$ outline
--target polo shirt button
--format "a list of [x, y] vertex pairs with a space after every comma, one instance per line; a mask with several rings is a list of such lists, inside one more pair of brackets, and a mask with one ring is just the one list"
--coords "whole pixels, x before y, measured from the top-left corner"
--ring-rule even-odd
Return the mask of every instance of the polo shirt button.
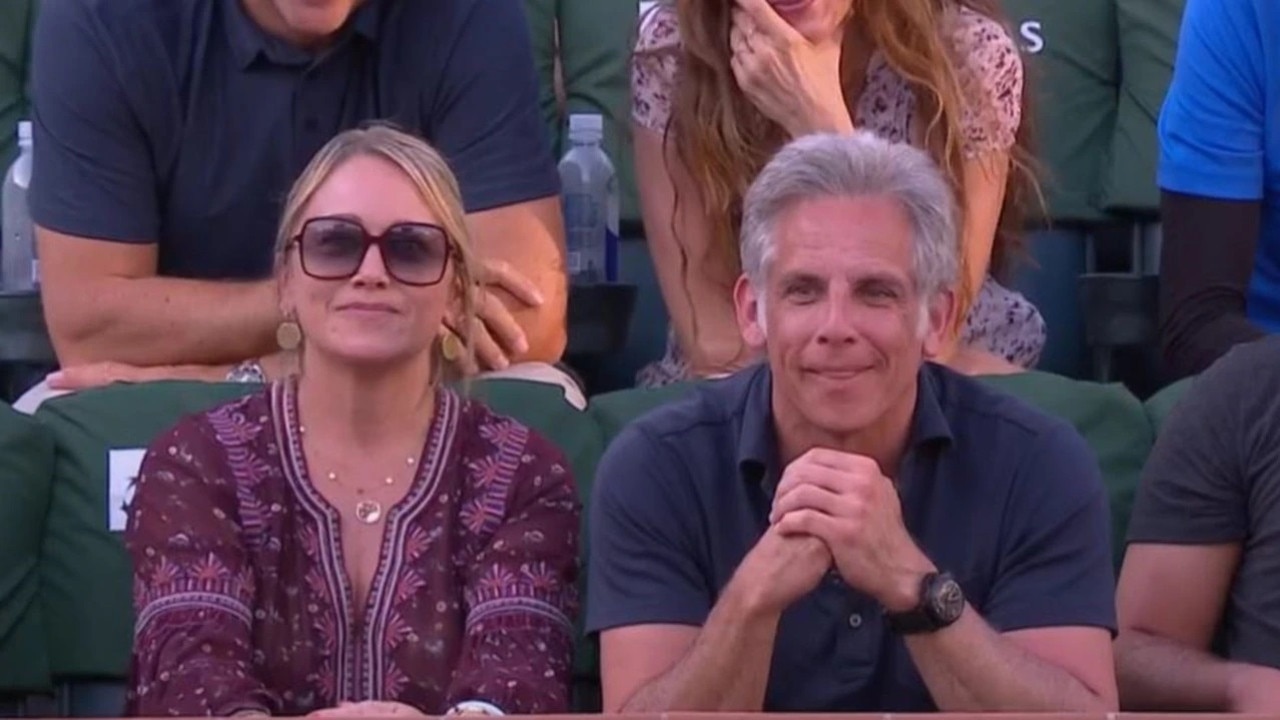
[[862, 615], [858, 613], [854, 613], [849, 616], [848, 622], [850, 627], [855, 630], [861, 627], [863, 620]]

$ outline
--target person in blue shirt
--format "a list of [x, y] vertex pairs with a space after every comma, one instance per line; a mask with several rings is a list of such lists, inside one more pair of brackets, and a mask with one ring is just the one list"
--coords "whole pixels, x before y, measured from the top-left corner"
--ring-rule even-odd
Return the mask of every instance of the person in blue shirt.
[[950, 368], [924, 361], [943, 343], [956, 312], [960, 241], [954, 201], [943, 175], [924, 151], [863, 133], [812, 135], [793, 142], [766, 165], [745, 195], [741, 239], [742, 274], [734, 287], [735, 314], [743, 340], [763, 362], [702, 385], [690, 396], [640, 418], [618, 435], [598, 465], [590, 519], [587, 631], [599, 634], [603, 707], [606, 713], [725, 712], [1101, 712], [1117, 708], [1111, 646], [1115, 610], [1107, 502], [1097, 461], [1075, 429]]
[[1236, 345], [1280, 330], [1280, 5], [1272, 0], [1187, 0], [1173, 77], [1159, 121], [1161, 207], [1164, 231], [1160, 305], [1161, 343], [1168, 370], [1176, 377], [1199, 373]]

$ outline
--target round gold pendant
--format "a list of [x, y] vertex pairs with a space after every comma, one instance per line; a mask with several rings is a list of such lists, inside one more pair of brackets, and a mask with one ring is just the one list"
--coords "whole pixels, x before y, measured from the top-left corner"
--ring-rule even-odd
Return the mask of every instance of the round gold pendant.
[[377, 523], [382, 517], [382, 508], [380, 503], [372, 500], [363, 500], [357, 503], [355, 510], [356, 518], [361, 522], [365, 524], [370, 525]]

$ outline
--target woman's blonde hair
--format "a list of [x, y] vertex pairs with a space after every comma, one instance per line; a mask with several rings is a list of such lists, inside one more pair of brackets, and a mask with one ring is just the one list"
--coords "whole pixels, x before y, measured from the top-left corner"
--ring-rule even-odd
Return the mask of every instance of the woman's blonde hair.
[[[466, 225], [460, 190], [456, 179], [443, 156], [423, 140], [388, 123], [377, 122], [339, 133], [318, 151], [295, 182], [287, 196], [275, 244], [277, 274], [283, 266], [290, 244], [306, 220], [305, 209], [317, 191], [341, 165], [352, 158], [365, 156], [380, 158], [393, 164], [413, 183], [423, 201], [435, 214], [447, 237], [453, 265], [453, 297], [458, 303], [459, 316], [454, 327], [463, 343], [464, 362], [472, 363], [475, 355], [474, 342], [468, 329], [476, 322], [476, 266]], [[437, 377], [446, 364], [440, 339], [436, 340], [433, 355]]]

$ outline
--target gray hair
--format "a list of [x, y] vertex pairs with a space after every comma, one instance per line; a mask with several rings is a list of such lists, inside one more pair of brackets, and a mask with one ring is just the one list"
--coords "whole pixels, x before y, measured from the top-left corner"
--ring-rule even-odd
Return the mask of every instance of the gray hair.
[[820, 134], [803, 137], [783, 147], [762, 170], [745, 194], [740, 244], [743, 271], [754, 286], [763, 288], [765, 270], [773, 257], [777, 217], [800, 201], [828, 197], [888, 196], [899, 202], [909, 215], [914, 231], [912, 276], [918, 291], [926, 298], [956, 287], [960, 263], [955, 201], [949, 185], [929, 155], [905, 143], [890, 143], [867, 131], [851, 134]]

